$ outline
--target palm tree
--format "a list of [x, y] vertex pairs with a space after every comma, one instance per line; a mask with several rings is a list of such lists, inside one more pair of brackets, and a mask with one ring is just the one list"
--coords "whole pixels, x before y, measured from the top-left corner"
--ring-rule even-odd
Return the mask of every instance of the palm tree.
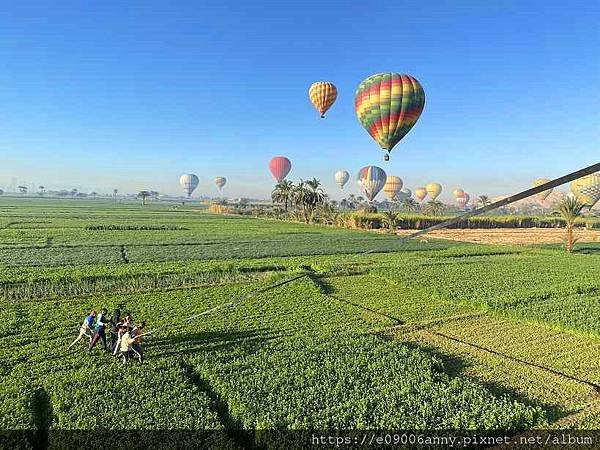
[[146, 199], [150, 196], [150, 192], [145, 190], [143, 190], [138, 193], [137, 197], [142, 199], [142, 205], [146, 205]]
[[565, 221], [566, 223], [565, 227], [566, 233], [566, 248], [567, 252], [572, 253], [575, 241], [574, 234], [574, 228], [576, 219], [581, 216], [584, 206], [574, 197], [569, 196], [562, 199], [560, 203], [557, 206], [557, 210]]
[[480, 195], [478, 198], [477, 202], [483, 207], [487, 206], [492, 203], [487, 195]]
[[414, 212], [418, 211], [419, 207], [419, 205], [415, 200], [411, 198], [407, 198], [401, 202], [401, 208], [405, 211], [410, 212]]
[[389, 210], [382, 212], [382, 223], [391, 233], [397, 224], [398, 218], [396, 213], [390, 210]]
[[38, 187], [40, 195], [43, 195], [45, 192], [45, 187], [42, 185], [41, 185]]
[[292, 198], [294, 187], [293, 183], [291, 181], [283, 180], [278, 182], [274, 189], [273, 189], [271, 197], [273, 202], [282, 203], [284, 206], [284, 210], [287, 214], [288, 210], [288, 206], [292, 203]]
[[28, 187], [26, 186], [21, 186], [23, 185], [19, 186], [18, 185], [18, 189], [21, 194], [26, 194], [28, 190]]
[[293, 200], [297, 207], [301, 209], [302, 215], [306, 224], [310, 223], [316, 208], [324, 203], [326, 197], [321, 187], [320, 181], [314, 178], [312, 180], [306, 181], [301, 180], [295, 187], [293, 191]]
[[432, 200], [427, 203], [423, 209], [423, 213], [436, 217], [442, 215], [445, 209], [445, 207], [443, 203], [439, 201], [435, 200]]

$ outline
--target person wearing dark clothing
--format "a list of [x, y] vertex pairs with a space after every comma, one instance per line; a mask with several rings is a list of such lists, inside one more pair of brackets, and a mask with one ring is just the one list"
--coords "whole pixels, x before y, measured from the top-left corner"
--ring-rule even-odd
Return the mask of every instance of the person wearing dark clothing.
[[109, 323], [107, 316], [107, 310], [103, 309], [96, 319], [95, 328], [95, 332], [93, 337], [90, 343], [88, 351], [91, 353], [92, 349], [101, 338], [103, 347], [106, 352], [108, 350], [105, 331], [106, 327]]
[[118, 342], [119, 336], [119, 329], [122, 324], [120, 314], [120, 309], [115, 309], [112, 317], [110, 321], [111, 328], [110, 333], [111, 340], [110, 341], [110, 345], [111, 353], [114, 352]]

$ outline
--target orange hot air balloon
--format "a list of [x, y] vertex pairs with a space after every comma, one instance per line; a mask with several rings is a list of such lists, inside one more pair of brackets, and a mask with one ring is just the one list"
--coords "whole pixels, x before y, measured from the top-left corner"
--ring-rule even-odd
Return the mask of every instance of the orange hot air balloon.
[[337, 89], [333, 83], [320, 81], [312, 84], [309, 89], [309, 98], [312, 103], [320, 114], [323, 119], [326, 113], [334, 103], [337, 97]]

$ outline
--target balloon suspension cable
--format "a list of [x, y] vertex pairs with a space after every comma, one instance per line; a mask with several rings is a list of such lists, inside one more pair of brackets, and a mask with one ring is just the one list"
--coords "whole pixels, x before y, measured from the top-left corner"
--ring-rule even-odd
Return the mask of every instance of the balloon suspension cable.
[[474, 216], [482, 214], [535, 195], [539, 193], [562, 185], [572, 181], [592, 174], [600, 170], [600, 162], [579, 170], [518, 193], [498, 201], [466, 213], [457, 217], [445, 221], [422, 230], [421, 230], [404, 237], [409, 238], [414, 238], [436, 230], [443, 229]]

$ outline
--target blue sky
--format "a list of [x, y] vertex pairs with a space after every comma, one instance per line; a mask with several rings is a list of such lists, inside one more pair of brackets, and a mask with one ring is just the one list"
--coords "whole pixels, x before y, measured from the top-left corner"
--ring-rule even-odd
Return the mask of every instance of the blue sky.
[[[471, 193], [497, 195], [528, 187], [533, 178], [557, 176], [600, 160], [600, 32], [597, 25], [600, 8], [598, 2], [501, 1], [392, 1], [370, 2], [362, 1], [244, 2], [228, 0], [216, 2], [6, 2], [0, 12], [0, 187], [13, 181], [101, 191], [153, 189], [168, 193], [178, 193], [177, 179], [182, 172], [196, 172], [202, 180], [197, 193], [217, 195], [211, 180], [218, 175], [227, 176], [226, 195], [265, 196], [273, 185], [267, 166], [270, 156], [284, 154], [293, 161], [292, 179], [316, 176], [335, 197], [340, 197], [332, 173], [343, 168], [354, 174], [364, 165], [375, 164], [404, 179], [409, 189], [433, 180], [444, 184], [446, 197], [456, 185]], [[382, 162], [382, 152], [357, 122], [353, 106], [354, 91], [363, 78], [381, 71], [406, 72], [420, 80], [426, 92], [426, 107], [418, 123], [393, 151], [390, 163]], [[306, 97], [309, 85], [316, 80], [334, 81], [340, 96], [325, 120], [320, 120]], [[356, 192], [356, 183], [351, 181], [348, 192]]]

